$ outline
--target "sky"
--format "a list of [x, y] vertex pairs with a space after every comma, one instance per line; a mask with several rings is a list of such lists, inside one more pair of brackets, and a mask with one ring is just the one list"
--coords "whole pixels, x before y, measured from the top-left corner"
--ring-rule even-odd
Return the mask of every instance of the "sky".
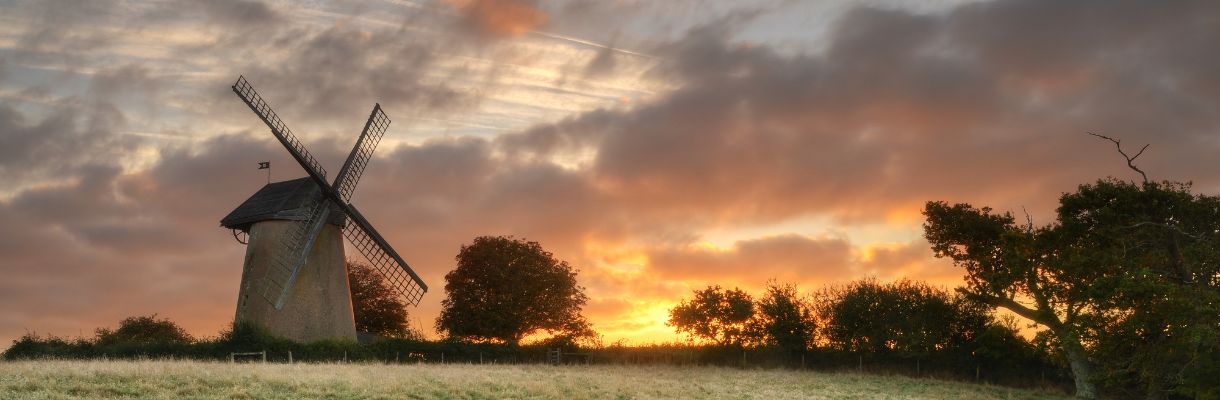
[[1196, 192], [1220, 194], [1220, 3], [1212, 1], [955, 1], [517, 0], [257, 1], [0, 0], [0, 348], [26, 333], [85, 337], [128, 316], [154, 314], [176, 321], [197, 337], [215, 336], [233, 320], [244, 249], [218, 221], [268, 181], [257, 162], [270, 161], [273, 182], [305, 176], [258, 118], [229, 89], [239, 75], [247, 78], [328, 170], [337, 170], [376, 102], [393, 121], [351, 200], [432, 288], [410, 318], [429, 337], [444, 294], [442, 281], [461, 245], [480, 235], [509, 235], [535, 241], [575, 267], [590, 299], [583, 312], [608, 342], [649, 343], [681, 340], [665, 322], [669, 307], [710, 283], [759, 293], [769, 281], [797, 284], [805, 292], [862, 278], [920, 280], [949, 288], [961, 281], [962, 271], [934, 257], [922, 235], [921, 206], [931, 200], [972, 203], [1051, 223], [1059, 194], [1100, 178], [1139, 179], [1111, 144], [1086, 132], [1118, 137], [1127, 151], [1150, 145], [1136, 163], [1155, 180], [1192, 181]]

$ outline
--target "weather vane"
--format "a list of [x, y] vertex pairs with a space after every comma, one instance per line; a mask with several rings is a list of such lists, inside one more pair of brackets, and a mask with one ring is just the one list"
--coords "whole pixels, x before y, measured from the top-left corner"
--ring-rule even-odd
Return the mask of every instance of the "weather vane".
[[267, 183], [270, 184], [270, 175], [271, 171], [270, 168], [270, 163], [271, 162], [268, 161], [264, 162], [259, 162], [258, 165], [258, 169], [261, 170], [266, 169], [267, 171]]

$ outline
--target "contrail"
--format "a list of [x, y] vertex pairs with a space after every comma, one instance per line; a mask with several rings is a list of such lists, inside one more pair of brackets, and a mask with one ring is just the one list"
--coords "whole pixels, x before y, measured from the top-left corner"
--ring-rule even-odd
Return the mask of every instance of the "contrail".
[[584, 45], [605, 49], [624, 54], [636, 56], [654, 60], [658, 60], [661, 58], [651, 55], [632, 51], [592, 42], [587, 40], [555, 34], [537, 30], [530, 31], [530, 33], [549, 38], [561, 40]]

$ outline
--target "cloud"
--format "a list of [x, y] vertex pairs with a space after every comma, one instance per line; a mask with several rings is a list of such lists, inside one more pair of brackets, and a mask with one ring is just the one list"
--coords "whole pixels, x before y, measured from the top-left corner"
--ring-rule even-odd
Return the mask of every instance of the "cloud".
[[[1207, 164], [1217, 149], [1220, 56], [1210, 49], [1220, 38], [1212, 2], [1187, 2], [1168, 7], [1141, 2], [1047, 3], [999, 0], [924, 14], [865, 8], [847, 13], [831, 30], [823, 52], [801, 53], [737, 39], [737, 26], [704, 26], [645, 49], [666, 58], [643, 77], [670, 86], [629, 106], [585, 111], [490, 138], [448, 133], [381, 147], [352, 200], [434, 288], [414, 315], [426, 321], [438, 313], [442, 282], [460, 245], [481, 234], [513, 235], [535, 240], [581, 269], [580, 282], [590, 288], [592, 321], [614, 329], [656, 329], [657, 311], [705, 283], [761, 285], [771, 278], [811, 285], [869, 276], [952, 282], [961, 272], [935, 258], [916, 235], [893, 239], [841, 233], [870, 225], [917, 227], [920, 207], [927, 200], [964, 201], [1010, 211], [1026, 206], [1039, 224], [1048, 221], [1058, 193], [1103, 176], [1133, 177], [1109, 144], [1083, 134], [1089, 130], [1151, 146], [1139, 163], [1154, 178], [1193, 180], [1198, 188], [1220, 188], [1220, 172]], [[295, 129], [313, 131], [307, 147], [328, 165], [338, 165], [373, 101], [402, 110], [478, 110], [484, 99], [476, 90], [452, 84], [471, 70], [492, 75], [536, 54], [480, 46], [404, 23], [400, 29], [336, 23], [318, 27], [292, 23], [290, 12], [254, 2], [209, 3], [207, 32], [260, 26], [260, 41], [221, 33], [165, 53], [193, 63], [169, 74], [157, 68], [162, 59], [94, 67], [77, 94], [62, 94], [67, 84], [20, 88], [43, 93], [47, 106], [0, 102], [0, 178], [25, 184], [0, 203], [1, 303], [22, 305], [0, 311], [0, 337], [12, 338], [27, 327], [61, 334], [113, 323], [124, 316], [155, 312], [185, 323], [194, 334], [213, 334], [230, 319], [243, 252], [216, 221], [266, 182], [253, 163], [271, 159], [275, 181], [304, 175], [226, 88], [238, 71], [245, 72]], [[93, 16], [66, 12], [45, 22], [82, 28], [53, 33], [30, 27], [20, 39], [25, 53], [6, 54], [5, 92], [28, 74], [27, 63], [89, 47]], [[474, 1], [461, 7], [466, 27], [500, 39], [551, 23], [537, 3]], [[130, 143], [121, 133], [135, 126], [183, 133], [187, 143]], [[758, 232], [721, 249], [704, 245], [708, 231]], [[437, 54], [485, 51], [492, 67], [476, 69]], [[623, 58], [597, 59], [593, 71], [611, 64], [609, 79], [623, 74]], [[845, 228], [793, 226], [814, 216]], [[216, 74], [182, 86], [198, 70]], [[624, 5], [622, 16], [642, 12]], [[136, 157], [135, 147], [154, 155]]]
[[771, 278], [782, 282], [823, 283], [857, 275], [852, 265], [851, 244], [842, 238], [813, 238], [790, 234], [785, 235], [738, 241], [729, 249], [718, 249], [692, 245], [651, 249], [648, 253], [648, 267], [651, 274], [667, 280], [680, 280], [713, 284], [735, 284], [750, 287], [760, 286]]
[[[375, 101], [392, 107], [436, 110], [461, 106], [475, 99], [428, 75], [436, 60], [433, 43], [405, 38], [397, 31], [368, 31], [342, 26], [335, 26], [315, 33], [283, 38], [280, 48], [287, 52], [284, 60], [273, 65], [257, 64], [243, 68], [247, 77], [260, 88], [276, 88], [268, 96], [292, 101], [278, 101], [275, 105], [304, 109], [308, 120], [324, 120], [367, 113]], [[355, 129], [364, 121], [352, 121]]]
[[32, 17], [31, 29], [26, 30], [18, 39], [18, 49], [25, 51], [37, 51], [52, 50], [57, 52], [56, 56], [75, 59], [70, 52], [94, 52], [104, 50], [111, 42], [111, 36], [94, 34], [94, 30], [104, 25], [116, 17], [117, 2], [113, 0], [105, 0], [81, 4], [70, 0], [51, 0], [22, 4], [18, 13]]
[[[160, 82], [148, 76], [147, 70], [135, 65], [126, 65], [98, 71], [88, 81], [88, 92], [81, 96], [51, 97], [45, 104], [46, 112], [37, 120], [6, 101], [0, 101], [0, 191], [12, 191], [28, 185], [49, 181], [70, 179], [75, 176], [78, 169], [93, 170], [99, 167], [112, 166], [115, 160], [135, 147], [134, 141], [116, 134], [128, 126], [128, 115], [120, 109], [120, 102], [154, 104]], [[34, 92], [44, 90], [36, 86], [25, 91]]]
[[547, 13], [538, 8], [532, 0], [463, 0], [454, 2], [462, 14], [461, 24], [473, 33], [487, 37], [499, 38], [519, 36], [539, 27], [547, 22]]
[[199, 2], [179, 0], [155, 3], [141, 8], [137, 20], [143, 24], [189, 23], [201, 21], [208, 25], [220, 26], [245, 33], [261, 28], [275, 27], [289, 20], [278, 10], [261, 0], [222, 0]]
[[[1211, 112], [1187, 104], [1218, 95], [1209, 85], [1165, 86], [1166, 70], [1182, 81], [1213, 82], [1215, 74], [1166, 61], [1145, 59], [1146, 54], [1195, 42], [1208, 22], [1194, 6], [1175, 8], [1171, 15], [1182, 23], [1141, 26], [1142, 35], [1105, 34], [1145, 11], [1164, 17], [1165, 11], [1138, 3], [1124, 4], [1120, 12], [1050, 22], [1056, 37], [1034, 33], [1015, 58], [1047, 61], [1036, 69], [1009, 62], [1008, 38], [1021, 37], [1042, 11], [1032, 12], [1025, 8], [1065, 8], [995, 2], [962, 7], [945, 15], [917, 15], [894, 10], [862, 9], [848, 13], [833, 32], [834, 40], [823, 55], [782, 55], [767, 47], [736, 44], [726, 29], [702, 28], [656, 52], [671, 55], [655, 74], [685, 83], [674, 92], [627, 112], [593, 112], [499, 139], [518, 152], [544, 154], [576, 150], [594, 154], [589, 176], [634, 211], [703, 223], [768, 223], [812, 212], [833, 214], [845, 220], [883, 220], [894, 209], [915, 209], [925, 200], [946, 199], [980, 202], [1010, 209], [1025, 205], [1040, 215], [1049, 215], [1056, 194], [1089, 179], [1126, 173], [1107, 146], [1083, 134], [1087, 131], [1110, 132], [1132, 143], [1153, 143], [1162, 155], [1147, 155], [1143, 162], [1165, 178], [1215, 182], [1220, 176], [1173, 161], [1180, 154], [1199, 161], [1208, 158], [1197, 146], [1201, 138], [1219, 127]], [[1086, 15], [1087, 5], [1070, 5], [1065, 15]], [[1008, 18], [1028, 18], [1027, 25], [1004, 22]], [[1213, 57], [1189, 65], [1211, 65]], [[1076, 55], [1077, 48], [1098, 58]]]
[[195, 2], [186, 2], [182, 5], [198, 7], [211, 20], [222, 22], [236, 26], [281, 23], [285, 17], [262, 1], [253, 0], [223, 0], [221, 1]]

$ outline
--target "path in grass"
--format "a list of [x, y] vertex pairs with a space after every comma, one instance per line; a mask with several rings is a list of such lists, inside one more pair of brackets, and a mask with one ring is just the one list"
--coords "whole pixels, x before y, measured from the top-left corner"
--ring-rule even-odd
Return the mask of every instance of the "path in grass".
[[460, 364], [391, 365], [371, 364], [237, 364], [183, 361], [23, 361], [0, 363], [0, 398], [42, 399], [93, 398], [293, 399], [297, 398], [384, 399], [415, 398], [474, 399], [529, 398], [582, 399], [647, 399], [651, 398], [734, 399], [1067, 399], [1060, 394], [928, 379], [784, 370], [751, 370], [711, 367], [628, 366], [464, 365]]

